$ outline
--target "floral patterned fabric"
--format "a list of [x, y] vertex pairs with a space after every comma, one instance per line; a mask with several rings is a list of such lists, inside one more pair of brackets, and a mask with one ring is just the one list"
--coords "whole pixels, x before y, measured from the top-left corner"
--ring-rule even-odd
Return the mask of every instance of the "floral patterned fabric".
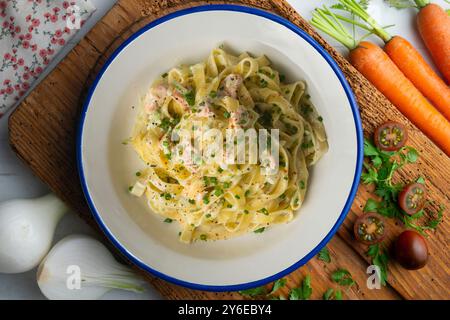
[[62, 48], [74, 35], [95, 9], [90, 0], [65, 1], [61, 0], [0, 0], [0, 117], [20, 99], [27, 91], [33, 82]]

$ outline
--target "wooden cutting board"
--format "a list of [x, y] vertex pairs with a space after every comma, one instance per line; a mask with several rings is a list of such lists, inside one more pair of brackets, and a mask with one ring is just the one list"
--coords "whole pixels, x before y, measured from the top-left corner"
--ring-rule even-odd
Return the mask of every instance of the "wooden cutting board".
[[[153, 20], [166, 14], [184, 8], [207, 4], [224, 3], [223, 1], [171, 0], [120, 0], [111, 10], [32, 93], [25, 100], [9, 118], [10, 142], [13, 149], [50, 188], [79, 214], [81, 218], [98, 230], [84, 199], [79, 182], [75, 159], [75, 134], [80, 110], [86, 91], [96, 74], [107, 58], [124, 40], [141, 27]], [[347, 219], [328, 245], [333, 262], [325, 263], [315, 258], [287, 277], [287, 287], [282, 290], [286, 296], [290, 288], [298, 286], [306, 274], [311, 274], [313, 290], [312, 299], [320, 299], [327, 288], [340, 288], [330, 280], [330, 274], [339, 267], [350, 271], [357, 285], [343, 290], [345, 299], [446, 299], [450, 298], [448, 239], [449, 224], [445, 218], [436, 233], [430, 234], [428, 241], [431, 257], [426, 267], [418, 271], [406, 271], [392, 261], [389, 265], [389, 285], [379, 290], [369, 290], [366, 285], [368, 260], [365, 254], [367, 248], [356, 243], [352, 236], [352, 228], [355, 218], [362, 213], [362, 209], [369, 195], [369, 189], [361, 186]], [[261, 8], [287, 18], [304, 30], [320, 43], [340, 65], [358, 100], [366, 136], [370, 135], [376, 126], [387, 120], [395, 120], [406, 124], [410, 132], [409, 144], [421, 151], [421, 159], [417, 164], [406, 167], [398, 173], [398, 180], [409, 181], [420, 175], [426, 177], [432, 205], [435, 211], [440, 203], [449, 206], [450, 159], [404, 117], [360, 74], [340, 55], [317, 34], [308, 23], [283, 0], [243, 0], [226, 2]], [[214, 293], [191, 290], [179, 287], [145, 274], [146, 278], [168, 299], [242, 299], [239, 293]], [[390, 230], [386, 245], [390, 245], [392, 241], [403, 229], [397, 222], [390, 220], [388, 226]]]

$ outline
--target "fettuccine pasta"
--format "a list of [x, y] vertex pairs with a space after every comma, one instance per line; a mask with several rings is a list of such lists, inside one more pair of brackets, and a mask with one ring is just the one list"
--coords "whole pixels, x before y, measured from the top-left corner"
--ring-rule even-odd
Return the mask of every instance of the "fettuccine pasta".
[[[246, 53], [237, 56], [229, 54], [220, 47], [212, 50], [206, 61], [190, 66], [180, 66], [172, 69], [155, 81], [141, 101], [141, 107], [130, 142], [144, 164], [131, 191], [136, 196], [146, 196], [151, 210], [165, 218], [165, 222], [178, 222], [181, 229], [179, 237], [182, 242], [189, 243], [196, 240], [212, 240], [225, 239], [250, 232], [260, 233], [270, 225], [290, 222], [303, 203], [308, 186], [308, 168], [315, 164], [328, 150], [327, 137], [322, 120], [310, 100], [304, 80], [286, 83], [283, 75], [271, 67], [271, 63], [266, 56], [253, 57]], [[230, 132], [247, 131], [252, 129], [255, 133], [267, 131], [267, 145], [263, 148], [260, 140], [259, 160], [248, 161], [258, 153], [249, 147], [238, 152], [226, 161], [226, 152], [210, 152], [206, 160], [205, 150], [213, 145], [225, 146], [228, 142], [213, 141], [220, 136], [225, 139]], [[237, 156], [246, 156], [247, 162], [236, 162]], [[275, 145], [278, 153], [276, 158], [269, 152]], [[194, 133], [184, 140], [182, 132]], [[275, 129], [278, 134], [278, 141], [273, 141]], [[234, 146], [239, 138], [233, 135]], [[202, 137], [200, 143], [196, 135]], [[207, 135], [206, 131], [215, 133]]]

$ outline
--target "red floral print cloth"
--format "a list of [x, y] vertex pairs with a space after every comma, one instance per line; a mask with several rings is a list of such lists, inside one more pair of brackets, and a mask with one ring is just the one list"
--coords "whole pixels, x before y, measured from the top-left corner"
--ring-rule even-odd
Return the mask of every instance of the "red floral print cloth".
[[79, 29], [87, 18], [94, 12], [95, 8], [89, 0], [64, 1], [60, 0], [0, 0], [0, 117], [19, 100], [27, 91], [35, 79], [41, 74], [52, 59]]

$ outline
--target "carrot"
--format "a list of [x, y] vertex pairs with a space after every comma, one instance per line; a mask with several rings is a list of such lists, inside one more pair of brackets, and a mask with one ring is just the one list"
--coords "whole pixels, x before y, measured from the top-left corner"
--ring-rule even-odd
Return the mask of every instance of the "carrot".
[[446, 154], [450, 156], [450, 124], [428, 101], [404, 75], [382, 49], [376, 45], [370, 42], [364, 41], [359, 44], [359, 46], [350, 52], [350, 61], [355, 68], [363, 74], [381, 92], [409, 119], [442, 149]]
[[449, 85], [450, 83], [450, 18], [444, 10], [439, 5], [427, 3], [429, 1], [419, 0], [415, 0], [420, 9], [417, 18], [418, 29], [420, 34], [436, 65], [446, 80]]
[[[359, 24], [357, 25], [380, 37], [386, 44], [384, 48], [385, 51], [397, 66], [425, 97], [429, 99], [436, 108], [450, 121], [450, 89], [425, 60], [417, 50], [405, 39], [399, 36], [392, 36], [382, 27], [354, 0], [339, 0], [345, 9], [359, 17], [369, 25], [370, 27]], [[346, 18], [345, 21], [353, 23]]]
[[415, 48], [406, 40], [400, 36], [395, 36], [385, 45], [384, 50], [398, 67], [406, 76], [434, 105], [449, 121], [450, 119], [450, 89], [438, 75], [434, 71]]
[[450, 157], [450, 124], [445, 117], [441, 115], [400, 70], [384, 51], [375, 44], [365, 41], [358, 44], [350, 33], [345, 28], [334, 14], [325, 5], [323, 9], [316, 9], [313, 15], [312, 24], [338, 41], [348, 48], [350, 52], [350, 62], [407, 117], [434, 142]]

